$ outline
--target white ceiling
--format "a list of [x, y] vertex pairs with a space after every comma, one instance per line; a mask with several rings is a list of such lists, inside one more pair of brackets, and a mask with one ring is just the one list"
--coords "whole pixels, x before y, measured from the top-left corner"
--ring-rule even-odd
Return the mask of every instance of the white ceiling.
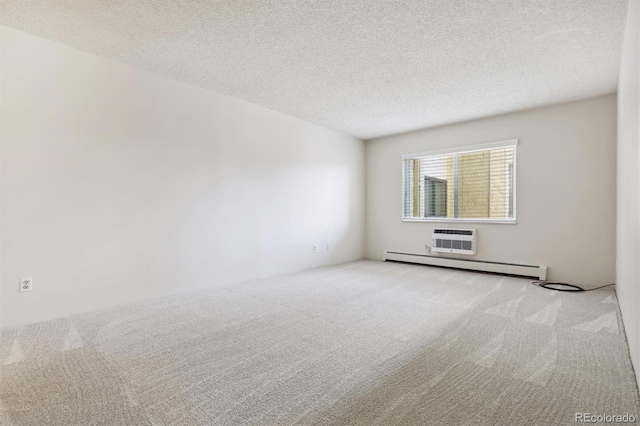
[[98, 55], [128, 63], [366, 139], [422, 128], [608, 93], [616, 91], [627, 0], [415, 0], [411, 1], [357, 0], [54, 0], [44, 1], [0, 0], [0, 24], [52, 39]]

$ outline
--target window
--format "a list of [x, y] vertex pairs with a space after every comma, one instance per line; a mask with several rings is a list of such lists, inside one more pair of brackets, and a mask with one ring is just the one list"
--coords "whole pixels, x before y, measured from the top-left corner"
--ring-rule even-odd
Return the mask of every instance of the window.
[[515, 222], [516, 174], [516, 152], [517, 140], [463, 148], [403, 156], [403, 220], [444, 221], [460, 221]]

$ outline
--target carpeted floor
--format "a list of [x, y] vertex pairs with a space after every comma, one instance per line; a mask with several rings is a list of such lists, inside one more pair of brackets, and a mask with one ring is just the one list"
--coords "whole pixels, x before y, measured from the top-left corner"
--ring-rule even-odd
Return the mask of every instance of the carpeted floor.
[[529, 425], [572, 425], [576, 413], [640, 415], [638, 395], [614, 291], [607, 289], [578, 294], [552, 292], [531, 285], [529, 280], [422, 266], [362, 261], [130, 305], [4, 331], [0, 338], [0, 425]]

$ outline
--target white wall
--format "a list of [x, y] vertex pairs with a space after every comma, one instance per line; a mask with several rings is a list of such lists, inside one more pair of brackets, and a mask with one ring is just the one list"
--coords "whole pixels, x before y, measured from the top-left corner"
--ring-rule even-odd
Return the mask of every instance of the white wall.
[[[612, 283], [615, 276], [615, 183], [616, 98], [614, 94], [582, 101], [537, 109], [367, 141], [367, 201], [366, 256], [372, 259], [380, 259], [383, 249], [413, 253], [426, 254], [424, 246], [431, 243], [432, 223], [407, 223], [401, 221], [401, 155], [510, 139], [519, 139], [517, 154], [517, 224], [472, 224], [478, 230], [477, 253], [474, 259], [549, 266], [549, 279], [561, 280], [587, 286]], [[471, 227], [464, 224], [453, 224], [452, 227]]]
[[[203, 287], [219, 285], [363, 258], [364, 143], [357, 139], [285, 115], [152, 74], [1, 26], [4, 57], [2, 64], [1, 216], [2, 252], [1, 310], [3, 328], [137, 300]], [[33, 293], [18, 293], [18, 277], [34, 276]], [[319, 245], [319, 253], [312, 253], [312, 244]]]
[[636, 372], [640, 372], [640, 236], [640, 95], [639, 89], [640, 71], [639, 63], [640, 51], [640, 3], [636, 0], [630, 0], [624, 40], [618, 92], [618, 136], [617, 215], [617, 293], [632, 358]]

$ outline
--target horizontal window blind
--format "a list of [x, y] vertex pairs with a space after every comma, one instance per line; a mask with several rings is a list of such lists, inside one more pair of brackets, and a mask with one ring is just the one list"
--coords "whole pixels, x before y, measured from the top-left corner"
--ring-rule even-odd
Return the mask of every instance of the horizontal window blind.
[[495, 146], [485, 149], [462, 150], [445, 154], [405, 156], [403, 160], [403, 218], [407, 219], [494, 220], [515, 220], [515, 168], [516, 146], [512, 142], [505, 146]]

